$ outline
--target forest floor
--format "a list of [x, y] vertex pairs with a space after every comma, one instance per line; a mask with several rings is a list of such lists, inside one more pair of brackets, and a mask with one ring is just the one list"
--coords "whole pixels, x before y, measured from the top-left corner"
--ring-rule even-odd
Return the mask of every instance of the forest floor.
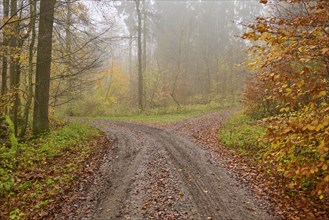
[[263, 197], [257, 196], [255, 191], [247, 184], [242, 183], [232, 167], [231, 159], [226, 158], [227, 154], [218, 141], [218, 130], [222, 122], [231, 114], [231, 110], [222, 110], [188, 119], [168, 125], [144, 123], [97, 120], [90, 122], [107, 134], [112, 143], [111, 149], [103, 156], [100, 168], [94, 174], [93, 180], [85, 190], [81, 190], [74, 200], [68, 201], [64, 207], [55, 214], [55, 219], [235, 219], [281, 219], [273, 210], [269, 202]]

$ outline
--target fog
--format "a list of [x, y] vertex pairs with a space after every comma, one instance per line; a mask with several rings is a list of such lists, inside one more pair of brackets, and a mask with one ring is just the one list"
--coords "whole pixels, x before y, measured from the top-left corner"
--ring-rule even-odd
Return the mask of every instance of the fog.
[[[261, 13], [262, 7], [257, 1], [141, 1], [139, 5], [134, 1], [124, 1], [104, 2], [85, 2], [91, 16], [95, 23], [96, 29], [105, 30], [111, 25], [111, 29], [104, 34], [102, 44], [104, 49], [102, 57], [102, 80], [91, 94], [89, 90], [87, 95], [92, 94], [107, 102], [112, 112], [121, 112], [125, 109], [147, 109], [171, 107], [178, 107], [190, 104], [204, 104], [224, 102], [239, 102], [244, 79], [246, 73], [244, 69], [239, 67], [245, 58], [246, 43], [240, 37], [244, 30], [244, 24], [248, 23]], [[139, 73], [138, 46], [138, 32], [139, 28], [141, 33], [141, 73]], [[140, 27], [138, 20], [139, 16], [138, 11], [140, 11]]]
[[[51, 77], [49, 102], [54, 112], [72, 115], [119, 115], [140, 112], [145, 110], [173, 108], [180, 108], [187, 105], [221, 103], [235, 103], [240, 101], [244, 79], [247, 74], [246, 68], [241, 68], [246, 57], [245, 52], [248, 43], [240, 38], [245, 29], [245, 25], [254, 20], [263, 10], [262, 5], [257, 1], [129, 1], [58, 1], [55, 9]], [[21, 35], [28, 30], [30, 11], [26, 0], [18, 1], [18, 5], [22, 7]], [[27, 71], [22, 70], [22, 85], [28, 83]], [[28, 50], [29, 40], [22, 43], [22, 50]], [[27, 68], [27, 63], [22, 62], [22, 69]]]

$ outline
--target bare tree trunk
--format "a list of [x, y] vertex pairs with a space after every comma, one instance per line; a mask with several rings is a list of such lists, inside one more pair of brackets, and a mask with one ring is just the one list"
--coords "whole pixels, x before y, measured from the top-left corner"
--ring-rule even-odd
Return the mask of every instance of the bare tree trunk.
[[[143, 47], [142, 52], [143, 58], [143, 65], [142, 67], [143, 73], [145, 76], [147, 61], [147, 16], [146, 12], [147, 2], [146, 0], [143, 0]], [[146, 102], [146, 91], [148, 90], [144, 90], [143, 93], [143, 99], [145, 99], [144, 102]], [[144, 88], [144, 85], [143, 86]]]
[[129, 71], [130, 83], [129, 87], [130, 89], [130, 93], [131, 103], [133, 106], [134, 100], [133, 102], [134, 98], [134, 95], [133, 82], [132, 65], [132, 33], [130, 33], [129, 46]]
[[[7, 91], [7, 72], [8, 64], [7, 55], [8, 53], [6, 48], [4, 51], [4, 54], [2, 58], [2, 80], [1, 91], [1, 95], [4, 95]], [[3, 0], [3, 11], [4, 19], [8, 19], [9, 15], [9, 0]], [[6, 31], [3, 31], [3, 45], [4, 47], [8, 45], [8, 37]]]
[[143, 56], [143, 66], [142, 68], [144, 72], [146, 71], [147, 59], [147, 51], [146, 53], [147, 49], [147, 21], [146, 6], [147, 8], [146, 4], [147, 4], [145, 0], [143, 2], [143, 54], [142, 52]]
[[[70, 0], [66, 0], [67, 10], [67, 14], [65, 24], [65, 48], [67, 59], [67, 63], [66, 70], [68, 77], [68, 88], [72, 88], [72, 84], [73, 79], [72, 72], [72, 54], [71, 56], [72, 50], [72, 38], [71, 34], [72, 16], [72, 11], [71, 7], [72, 1]], [[72, 113], [72, 102], [69, 100], [73, 100], [73, 92], [71, 89], [68, 91], [67, 98], [67, 104], [68, 112]]]
[[175, 96], [177, 84], [179, 75], [180, 75], [181, 67], [181, 61], [182, 47], [182, 43], [184, 32], [183, 27], [181, 27], [180, 32], [180, 36], [178, 52], [177, 69], [176, 75], [175, 75], [173, 87], [170, 95], [174, 101], [177, 105], [179, 108], [180, 106], [180, 104]]
[[[15, 93], [12, 107], [10, 110], [10, 115], [11, 119], [13, 122], [15, 130], [15, 135], [17, 135], [18, 123], [18, 116], [19, 100], [19, 96], [18, 91], [20, 74], [19, 67], [18, 35], [18, 29], [19, 21], [17, 21], [12, 24], [13, 32], [10, 38], [10, 46], [11, 50], [10, 59], [10, 89]], [[10, 5], [10, 16], [14, 17], [17, 13], [17, 0], [11, 0]]]
[[29, 0], [30, 8], [30, 27], [29, 27], [31, 31], [31, 41], [29, 47], [29, 58], [28, 79], [28, 95], [26, 104], [24, 110], [24, 123], [21, 131], [20, 136], [24, 136], [26, 132], [29, 120], [30, 109], [31, 107], [33, 95], [33, 85], [32, 87], [33, 79], [33, 74], [34, 70], [33, 65], [34, 50], [36, 35], [36, 28], [35, 30], [36, 24], [36, 19], [37, 1], [33, 0]]
[[56, 0], [41, 0], [40, 5], [39, 33], [38, 36], [37, 57], [36, 72], [35, 99], [34, 105], [33, 130], [34, 135], [38, 135], [45, 131], [49, 131], [49, 123], [48, 119], [49, 113], [49, 101], [50, 79], [51, 64], [52, 46], [53, 25], [54, 17], [54, 11]]
[[143, 87], [143, 81], [142, 56], [142, 17], [140, 7], [140, 0], [135, 0], [136, 4], [137, 13], [138, 19], [138, 98], [139, 110], [142, 111], [144, 110], [143, 101], [143, 92], [144, 94]]
[[206, 40], [206, 53], [205, 57], [207, 72], [208, 86], [207, 84], [208, 90], [208, 102], [210, 98], [211, 98], [212, 92], [212, 90], [211, 76], [210, 67], [210, 62], [209, 45], [209, 30], [207, 27]]
[[235, 62], [234, 55], [235, 46], [234, 48], [234, 42], [233, 42], [231, 50], [230, 67], [230, 71], [231, 75], [230, 79], [231, 95], [233, 97], [231, 97], [233, 105], [235, 102], [235, 75], [234, 60]]
[[106, 93], [104, 102], [105, 101], [107, 101], [108, 97], [109, 96], [111, 87], [112, 87], [113, 73], [114, 70], [113, 69], [114, 62], [113, 61], [114, 59], [112, 54], [111, 61], [110, 80]]

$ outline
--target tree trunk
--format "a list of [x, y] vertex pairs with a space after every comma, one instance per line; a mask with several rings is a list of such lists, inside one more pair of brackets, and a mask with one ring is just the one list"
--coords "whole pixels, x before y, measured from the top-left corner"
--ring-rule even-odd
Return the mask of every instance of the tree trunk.
[[[7, 70], [8, 66], [7, 55], [8, 53], [6, 47], [4, 50], [4, 53], [2, 59], [2, 80], [1, 91], [1, 95], [4, 95], [7, 91]], [[9, 15], [9, 0], [3, 0], [3, 11], [4, 19], [8, 19]], [[6, 30], [4, 30], [3, 33], [3, 47], [5, 47], [8, 45], [8, 42]]]
[[181, 63], [182, 49], [182, 45], [184, 32], [183, 27], [180, 27], [180, 36], [179, 43], [178, 54], [177, 67], [177, 71], [175, 76], [172, 90], [170, 94], [170, 95], [176, 104], [178, 108], [180, 108], [180, 104], [176, 97], [175, 96], [177, 84], [179, 75], [180, 75], [181, 69]]
[[140, 7], [140, 0], [135, 0], [136, 4], [137, 13], [138, 19], [138, 98], [139, 110], [142, 111], [143, 111], [143, 78], [142, 59], [142, 17]]
[[134, 89], [133, 84], [134, 86], [133, 80], [134, 82], [133, 78], [132, 69], [132, 40], [133, 42], [132, 37], [133, 39], [132, 33], [130, 33], [129, 44], [129, 69], [130, 85], [129, 84], [130, 92], [131, 104], [133, 107], [134, 99]]
[[33, 79], [33, 74], [34, 70], [33, 65], [34, 49], [36, 36], [36, 32], [35, 28], [36, 24], [36, 19], [37, 1], [31, 0], [29, 0], [30, 8], [30, 27], [29, 27], [31, 31], [31, 41], [29, 47], [29, 55], [28, 82], [28, 95], [26, 104], [24, 108], [24, 117], [23, 115], [24, 122], [20, 135], [21, 137], [25, 135], [27, 128], [29, 120], [30, 109], [31, 107], [33, 95], [33, 85], [32, 87]]
[[[10, 76], [10, 87], [11, 91], [15, 93], [14, 95], [14, 99], [12, 103], [12, 106], [10, 110], [10, 116], [15, 128], [15, 135], [17, 135], [18, 123], [18, 116], [19, 100], [19, 96], [18, 91], [20, 74], [19, 65], [19, 60], [18, 39], [18, 35], [19, 35], [18, 31], [19, 21], [18, 21], [11, 23], [11, 27], [13, 31], [9, 41], [10, 47], [10, 72], [9, 70]], [[11, 0], [10, 5], [10, 16], [13, 17], [17, 14], [17, 0]]]
[[[146, 0], [143, 0], [143, 42], [142, 57], [143, 55], [142, 61], [143, 59], [142, 67], [143, 75], [145, 76], [147, 61], [147, 24], [146, 5], [147, 4]], [[146, 90], [144, 90], [143, 93], [143, 99], [146, 99]], [[144, 88], [144, 85], [143, 86]], [[144, 101], [145, 103], [145, 100]]]
[[[72, 75], [72, 54], [71, 56], [72, 50], [72, 37], [71, 33], [72, 17], [72, 10], [71, 6], [72, 2], [71, 0], [66, 0], [67, 10], [67, 14], [65, 24], [65, 50], [67, 58], [66, 71], [67, 78], [68, 88], [72, 88], [73, 86], [73, 80], [74, 80]], [[74, 91], [73, 89], [69, 89], [67, 95], [67, 110], [71, 115], [72, 113], [72, 104], [71, 100], [73, 100], [73, 95]]]
[[143, 66], [142, 68], [144, 72], [146, 71], [147, 59], [147, 51], [146, 53], [147, 49], [147, 21], [146, 8], [146, 4], [147, 4], [145, 0], [143, 2], [143, 53], [142, 51], [143, 57]]
[[41, 0], [40, 5], [39, 31], [38, 38], [37, 54], [36, 75], [35, 96], [33, 120], [33, 131], [34, 135], [38, 135], [44, 132], [49, 131], [49, 123], [48, 119], [49, 113], [49, 101], [50, 79], [52, 44], [53, 25], [54, 17], [54, 11], [56, 0]]
[[234, 63], [235, 59], [234, 54], [235, 56], [234, 52], [235, 48], [234, 46], [234, 42], [233, 42], [231, 50], [230, 65], [230, 71], [231, 75], [230, 79], [231, 79], [230, 85], [231, 93], [231, 98], [233, 105], [235, 102], [235, 79], [236, 81], [235, 76], [235, 67], [234, 69], [235, 64]]

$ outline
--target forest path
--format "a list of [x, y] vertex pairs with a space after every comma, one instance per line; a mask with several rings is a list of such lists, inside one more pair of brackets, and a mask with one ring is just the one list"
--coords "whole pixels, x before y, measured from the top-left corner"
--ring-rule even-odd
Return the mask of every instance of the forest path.
[[227, 118], [229, 112], [224, 110], [183, 121], [167, 127], [123, 122], [103, 121], [93, 121], [94, 125], [106, 132], [114, 144], [114, 155], [100, 171], [100, 181], [93, 187], [95, 198], [91, 195], [89, 200], [95, 202], [88, 215], [82, 212], [84, 216], [76, 216], [71, 218], [104, 219], [232, 219], [237, 220], [258, 219], [262, 220], [269, 219], [275, 219], [264, 205], [260, 205], [249, 190], [241, 185], [237, 180], [230, 175], [230, 171], [213, 154], [208, 145], [214, 144], [218, 139], [207, 138], [206, 143], [197, 142], [199, 136], [206, 136], [213, 129], [214, 125], [218, 125]]

